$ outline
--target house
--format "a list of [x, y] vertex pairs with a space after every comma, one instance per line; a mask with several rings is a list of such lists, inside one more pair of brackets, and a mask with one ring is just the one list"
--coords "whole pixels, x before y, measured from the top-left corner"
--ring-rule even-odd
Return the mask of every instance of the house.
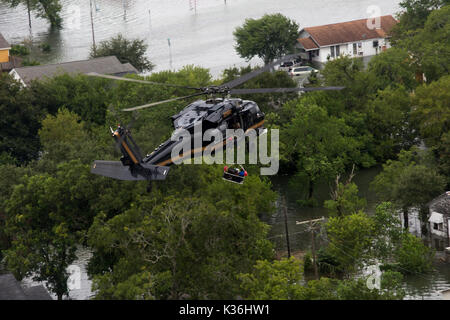
[[25, 86], [29, 85], [34, 80], [41, 80], [63, 74], [67, 73], [70, 74], [84, 74], [92, 72], [103, 74], [118, 76], [122, 76], [131, 73], [135, 74], [139, 73], [137, 69], [129, 63], [122, 64], [115, 56], [109, 56], [107, 57], [103, 57], [87, 60], [69, 62], [56, 64], [32, 66], [14, 68], [10, 73], [14, 78], [21, 82]]
[[[300, 50], [302, 58], [312, 62], [325, 63], [330, 59], [334, 59], [342, 55], [348, 55], [351, 57], [366, 57], [375, 55], [385, 50], [390, 47], [389, 40], [389, 32], [398, 21], [391, 15], [375, 18], [363, 19], [340, 23], [303, 28], [300, 32], [297, 47]], [[378, 26], [371, 25], [379, 21]]]
[[10, 272], [5, 274], [0, 274], [0, 300], [53, 300], [47, 290], [41, 285], [29, 287], [22, 287], [19, 281], [16, 280], [14, 276]]
[[450, 239], [450, 191], [448, 191], [434, 199], [427, 204], [429, 210], [430, 216], [428, 220], [429, 224], [429, 228], [431, 232], [431, 234], [443, 238]]
[[441, 291], [442, 299], [445, 300], [450, 300], [450, 289], [445, 290]]
[[10, 44], [8, 43], [1, 33], [0, 34], [0, 63], [4, 63], [9, 62], [9, 52], [11, 48]]
[[22, 66], [22, 59], [10, 55], [11, 46], [10, 45], [6, 40], [0, 32], [0, 72], [8, 72], [17, 66], [18, 67]]

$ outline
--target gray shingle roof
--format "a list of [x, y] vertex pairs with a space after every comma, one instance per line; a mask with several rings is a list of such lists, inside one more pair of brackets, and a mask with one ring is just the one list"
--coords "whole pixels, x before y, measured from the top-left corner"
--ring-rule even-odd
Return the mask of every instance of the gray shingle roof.
[[21, 284], [15, 278], [10, 272], [5, 274], [0, 274], [0, 300], [53, 300], [45, 288], [41, 285], [26, 288], [22, 288]]
[[27, 300], [53, 300], [43, 285], [37, 285], [39, 286], [27, 287], [29, 288], [24, 288], [24, 292], [27, 298]]
[[73, 74], [94, 72], [102, 74], [119, 75], [123, 75], [129, 73], [138, 73], [138, 70], [128, 63], [123, 64], [114, 56], [110, 56], [108, 57], [104, 57], [87, 60], [69, 62], [58, 64], [23, 67], [14, 69], [25, 83], [28, 84], [33, 80], [43, 79], [66, 73]]
[[6, 40], [0, 32], [0, 49], [5, 49], [10, 48], [10, 45]]
[[448, 191], [434, 199], [428, 203], [428, 206], [430, 210], [446, 215], [450, 215], [450, 191]]
[[26, 300], [26, 296], [20, 284], [15, 278], [12, 274], [9, 273], [7, 274], [0, 275], [0, 300]]

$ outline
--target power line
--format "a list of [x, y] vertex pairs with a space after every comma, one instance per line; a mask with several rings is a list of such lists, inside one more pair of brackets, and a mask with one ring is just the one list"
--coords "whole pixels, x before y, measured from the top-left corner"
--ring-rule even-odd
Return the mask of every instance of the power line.
[[[279, 235], [270, 236], [272, 237], [267, 237], [267, 239], [270, 239], [278, 237], [284, 237], [287, 235], [285, 234], [277, 234]], [[308, 232], [309, 232], [309, 230], [305, 230], [303, 231], [292, 233], [289, 234], [292, 235], [303, 233]]]
[[314, 270], [315, 276], [317, 280], [319, 279], [317, 263], [316, 259], [315, 242], [315, 228], [317, 227], [316, 223], [318, 223], [324, 220], [326, 218], [322, 217], [321, 218], [308, 220], [304, 221], [298, 221], [297, 220], [296, 225], [310, 224], [308, 229], [311, 233], [311, 243], [313, 259]]
[[[399, 266], [395, 266], [398, 268], [408, 272], [408, 273], [413, 274], [420, 276], [425, 279], [428, 280], [427, 274], [419, 272], [416, 272], [410, 269], [404, 268]], [[347, 252], [340, 247], [334, 243], [329, 242], [329, 244], [333, 244], [335, 247], [348, 256], [354, 259], [356, 258], [355, 256]], [[342, 244], [339, 245], [341, 246], [350, 250], [351, 250], [350, 248]]]

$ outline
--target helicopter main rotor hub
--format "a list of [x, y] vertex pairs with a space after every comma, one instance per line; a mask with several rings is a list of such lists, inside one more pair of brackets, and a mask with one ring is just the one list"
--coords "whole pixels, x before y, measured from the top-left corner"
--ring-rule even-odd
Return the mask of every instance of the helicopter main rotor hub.
[[208, 86], [210, 87], [205, 87], [201, 88], [204, 94], [210, 95], [219, 94], [229, 94], [230, 89], [228, 87], [214, 86]]

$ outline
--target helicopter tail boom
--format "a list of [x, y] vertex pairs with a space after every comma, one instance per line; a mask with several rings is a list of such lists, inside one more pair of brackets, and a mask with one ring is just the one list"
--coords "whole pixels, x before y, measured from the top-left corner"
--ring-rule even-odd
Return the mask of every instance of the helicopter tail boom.
[[143, 160], [138, 147], [132, 138], [129, 131], [119, 126], [115, 132], [111, 128], [112, 135], [116, 142], [119, 148], [123, 155], [121, 160], [124, 165], [137, 165]]
[[120, 180], [132, 181], [147, 180], [165, 180], [170, 168], [165, 166], [161, 166], [151, 165], [143, 163], [136, 165], [128, 166], [124, 166], [121, 161], [113, 161], [95, 160], [91, 169], [91, 173], [108, 177]]

